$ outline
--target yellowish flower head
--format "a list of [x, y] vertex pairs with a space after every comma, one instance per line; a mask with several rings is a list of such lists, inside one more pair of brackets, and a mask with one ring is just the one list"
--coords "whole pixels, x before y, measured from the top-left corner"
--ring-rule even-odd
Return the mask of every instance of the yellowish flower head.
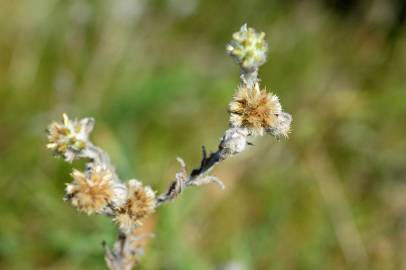
[[76, 158], [77, 154], [85, 148], [88, 141], [89, 134], [93, 127], [93, 120], [89, 118], [85, 118], [80, 120], [70, 120], [66, 114], [63, 114], [63, 122], [54, 122], [50, 124], [47, 130], [48, 134], [48, 142], [47, 147], [55, 152], [55, 154], [63, 156], [65, 160], [70, 162]]

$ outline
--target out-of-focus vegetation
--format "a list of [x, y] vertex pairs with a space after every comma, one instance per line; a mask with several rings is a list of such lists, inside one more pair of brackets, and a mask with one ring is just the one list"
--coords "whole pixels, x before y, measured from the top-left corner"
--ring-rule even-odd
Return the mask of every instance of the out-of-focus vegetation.
[[125, 0], [105, 1], [63, 0], [15, 1], [2, 0], [0, 7], [0, 269], [105, 269], [101, 241], [113, 242], [116, 228], [107, 219], [79, 214], [62, 201], [64, 183], [69, 181], [70, 166], [53, 158], [45, 148], [46, 140], [44, 130], [50, 121], [61, 117], [62, 111], [76, 117], [93, 116], [97, 121], [92, 139], [108, 151], [123, 178], [135, 177], [161, 191], [166, 188], [177, 169], [176, 156], [182, 156], [190, 166], [198, 164], [201, 144], [213, 150], [227, 123], [226, 107], [238, 82], [238, 67], [223, 52], [231, 34], [244, 22], [266, 33], [271, 45], [269, 59], [260, 72], [263, 85], [280, 96], [284, 109], [294, 115], [293, 131], [289, 140], [276, 142], [270, 137], [259, 138], [250, 151], [223, 164], [212, 172], [228, 185], [223, 193], [214, 186], [191, 189], [173, 203], [163, 207], [146, 223], [147, 230], [155, 232], [157, 236], [149, 242], [140, 269], [369, 269], [373, 270], [406, 269], [406, 124], [406, 38], [405, 27], [406, 5], [400, 1], [305, 1]]

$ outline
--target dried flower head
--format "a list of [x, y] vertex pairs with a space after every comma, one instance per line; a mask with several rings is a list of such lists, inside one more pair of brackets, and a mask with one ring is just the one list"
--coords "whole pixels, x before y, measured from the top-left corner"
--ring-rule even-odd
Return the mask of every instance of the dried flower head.
[[110, 203], [113, 201], [114, 195], [114, 185], [112, 173], [101, 166], [95, 166], [85, 173], [75, 170], [72, 172], [73, 181], [66, 186], [66, 198], [80, 211], [90, 214], [100, 212]]
[[229, 54], [234, 58], [236, 62], [246, 69], [254, 69], [265, 63], [266, 59], [266, 54], [268, 49], [268, 45], [265, 39], [265, 33], [261, 32], [261, 33], [256, 32], [253, 28], [247, 28], [247, 24], [244, 24], [239, 31], [233, 34], [233, 39], [228, 45], [226, 49]]
[[93, 127], [94, 123], [93, 119], [89, 118], [85, 118], [80, 120], [70, 120], [66, 114], [63, 114], [63, 123], [54, 122], [47, 128], [48, 136], [48, 141], [47, 148], [52, 149], [56, 154], [64, 157], [66, 161], [70, 162], [74, 160], [81, 151], [85, 148], [88, 141], [88, 137]]
[[277, 115], [281, 113], [282, 109], [278, 97], [264, 90], [260, 90], [258, 84], [256, 84], [253, 89], [248, 88], [244, 86], [240, 86], [229, 105], [230, 121], [231, 126], [236, 127], [243, 127], [248, 129], [253, 135], [263, 135], [264, 130], [272, 126], [277, 119]]
[[130, 229], [134, 224], [138, 224], [141, 219], [154, 212], [155, 206], [155, 192], [148, 186], [143, 187], [142, 183], [136, 180], [129, 180], [128, 183], [128, 195], [126, 203], [118, 210], [115, 219], [122, 229]]

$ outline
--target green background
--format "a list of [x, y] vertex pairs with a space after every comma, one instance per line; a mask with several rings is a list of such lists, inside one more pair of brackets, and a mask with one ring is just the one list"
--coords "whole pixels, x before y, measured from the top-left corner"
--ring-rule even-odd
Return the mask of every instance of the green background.
[[262, 85], [279, 96], [284, 109], [293, 115], [293, 130], [289, 139], [278, 142], [270, 136], [259, 137], [248, 151], [223, 163], [212, 172], [226, 183], [226, 191], [220, 191], [215, 185], [189, 189], [173, 203], [162, 207], [147, 222], [146, 229], [156, 234], [149, 242], [140, 269], [221, 269], [226, 270], [277, 269], [406, 269], [406, 124], [406, 61], [405, 4], [400, 1], [311, 1], [119, 0], [111, 1], [57, 0], [1, 0], [0, 8], [0, 269], [105, 269], [101, 241], [114, 242], [116, 229], [108, 218], [81, 215], [62, 200], [65, 183], [70, 181], [71, 166], [59, 159], [54, 159], [46, 147], [45, 127], [53, 120], [59, 120], [63, 111], [72, 117], [95, 116], [96, 126], [91, 139], [109, 153], [123, 179], [137, 178], [158, 191], [164, 191], [178, 169], [176, 155], [184, 158], [190, 169], [199, 163], [202, 143], [214, 151], [228, 123], [227, 105], [238, 84], [239, 69], [225, 53], [225, 45], [244, 22], [266, 34], [271, 48], [267, 63], [260, 70]]

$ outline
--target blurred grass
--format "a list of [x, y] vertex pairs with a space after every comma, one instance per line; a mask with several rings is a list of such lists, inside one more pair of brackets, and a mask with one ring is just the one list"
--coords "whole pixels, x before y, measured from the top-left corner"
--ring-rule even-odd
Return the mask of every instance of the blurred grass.
[[209, 187], [190, 190], [172, 204], [159, 210], [152, 218], [147, 229], [156, 233], [156, 237], [150, 241], [140, 269], [224, 269], [233, 263], [245, 269], [406, 269], [405, 191], [406, 161], [405, 119], [406, 115], [406, 60], [405, 5], [400, 1], [197, 1], [175, 0], [159, 1], [125, 0], [92, 2], [74, 0], [5, 1], [0, 4], [0, 206], [0, 269], [104, 269], [102, 239], [112, 243], [115, 236], [115, 227], [105, 218], [80, 215], [62, 201], [64, 183], [69, 181], [70, 166], [53, 158], [45, 148], [45, 129], [50, 120], [59, 119], [62, 111], [76, 117], [93, 116], [98, 121], [92, 139], [108, 151], [124, 179], [135, 177], [161, 191], [165, 189], [177, 169], [175, 156], [182, 156], [190, 167], [198, 163], [202, 143], [214, 150], [227, 123], [226, 108], [238, 81], [238, 69], [223, 52], [230, 35], [244, 22], [267, 33], [271, 46], [269, 61], [261, 70], [262, 84], [280, 96], [285, 110], [293, 114], [294, 122], [291, 138], [287, 141], [276, 142], [269, 137], [259, 139], [250, 151], [223, 164], [214, 171], [228, 185], [225, 192]]

